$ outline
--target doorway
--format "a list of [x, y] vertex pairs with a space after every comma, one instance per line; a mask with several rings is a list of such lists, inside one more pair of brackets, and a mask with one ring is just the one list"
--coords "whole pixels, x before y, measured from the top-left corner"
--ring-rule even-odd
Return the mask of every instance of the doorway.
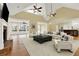
[[43, 34], [47, 33], [47, 24], [45, 23], [40, 23], [42, 22], [38, 23], [38, 25], [37, 30], [38, 34]]
[[5, 43], [7, 40], [7, 26], [3, 26], [3, 39]]

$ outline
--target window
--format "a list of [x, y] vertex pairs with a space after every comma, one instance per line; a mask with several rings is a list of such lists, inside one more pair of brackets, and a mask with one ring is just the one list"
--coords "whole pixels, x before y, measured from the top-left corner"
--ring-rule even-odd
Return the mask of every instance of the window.
[[26, 31], [26, 27], [27, 23], [23, 23], [25, 22], [21, 23], [20, 22], [20, 26], [19, 31]]
[[17, 24], [13, 24], [12, 27], [12, 31], [17, 31]]

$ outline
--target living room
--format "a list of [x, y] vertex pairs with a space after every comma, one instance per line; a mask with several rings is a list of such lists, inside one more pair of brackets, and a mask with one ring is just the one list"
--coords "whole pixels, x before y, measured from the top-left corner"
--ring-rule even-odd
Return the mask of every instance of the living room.
[[[78, 6], [79, 4], [71, 3], [72, 4], [68, 3], [67, 4], [63, 3], [59, 4], [61, 3], [6, 3], [10, 14], [8, 20], [7, 25], [8, 23], [7, 28], [7, 40], [13, 40], [13, 47], [12, 47], [15, 51], [14, 47], [15, 43], [14, 43], [16, 40], [22, 43], [22, 44], [25, 48], [25, 50], [27, 50], [30, 56], [68, 56], [79, 55], [78, 51], [77, 51], [79, 47], [79, 38], [78, 34], [79, 30], [79, 23], [78, 25], [79, 19], [78, 21], [79, 17], [79, 8], [77, 8], [77, 4]], [[13, 53], [15, 54], [13, 55], [19, 55], [19, 52], [17, 52], [18, 54]], [[16, 48], [18, 51], [20, 50]], [[9, 53], [8, 55], [10, 55]]]

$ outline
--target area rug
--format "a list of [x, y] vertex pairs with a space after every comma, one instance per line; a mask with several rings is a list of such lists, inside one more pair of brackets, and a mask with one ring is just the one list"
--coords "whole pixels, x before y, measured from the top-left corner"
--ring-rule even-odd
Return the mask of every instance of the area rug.
[[[32, 39], [33, 38], [28, 38], [30, 39], [21, 39], [21, 40], [23, 43], [25, 47], [30, 55], [31, 56], [72, 56], [74, 54], [68, 51], [62, 51], [59, 53], [57, 52], [53, 45], [53, 41], [46, 42], [42, 44], [40, 44]], [[73, 41], [73, 45], [74, 49], [73, 48], [74, 52], [78, 46], [79, 48], [79, 41]]]

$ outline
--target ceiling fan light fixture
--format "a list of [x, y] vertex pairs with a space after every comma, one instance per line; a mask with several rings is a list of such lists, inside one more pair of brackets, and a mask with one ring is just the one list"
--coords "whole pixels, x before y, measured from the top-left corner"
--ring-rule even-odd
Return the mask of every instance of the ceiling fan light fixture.
[[56, 13], [51, 14], [54, 18], [56, 15]]
[[56, 15], [56, 13], [51, 13], [48, 15], [47, 16], [51, 17], [55, 17]]
[[54, 12], [54, 9], [52, 12], [52, 2], [51, 4], [51, 11], [49, 15], [47, 16], [51, 17], [55, 17], [56, 16], [56, 12]]

